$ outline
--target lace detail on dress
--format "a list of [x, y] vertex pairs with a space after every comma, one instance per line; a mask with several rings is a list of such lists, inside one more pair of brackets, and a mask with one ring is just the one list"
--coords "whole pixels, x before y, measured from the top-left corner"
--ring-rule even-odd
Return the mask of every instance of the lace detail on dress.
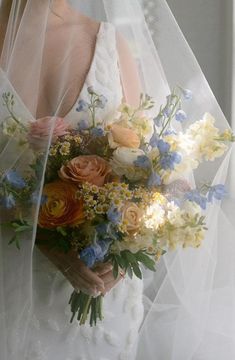
[[[114, 122], [116, 111], [122, 100], [122, 90], [119, 66], [119, 58], [116, 43], [116, 30], [112, 24], [103, 22], [98, 33], [95, 51], [92, 63], [79, 97], [79, 99], [88, 100], [87, 87], [92, 86], [96, 92], [105, 96], [108, 100], [108, 101], [104, 109], [97, 110], [97, 116], [108, 122]], [[72, 110], [67, 114], [66, 118], [72, 125], [76, 125], [79, 121], [87, 117], [87, 113], [78, 113], [76, 110], [77, 105], [76, 103]]]

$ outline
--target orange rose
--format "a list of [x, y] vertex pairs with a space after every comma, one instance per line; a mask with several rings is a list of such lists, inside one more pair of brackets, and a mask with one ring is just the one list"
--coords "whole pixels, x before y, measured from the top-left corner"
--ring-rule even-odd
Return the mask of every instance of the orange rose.
[[83, 202], [81, 199], [77, 199], [77, 188], [75, 185], [66, 183], [59, 180], [52, 183], [47, 184], [44, 186], [43, 193], [46, 196], [47, 200], [45, 204], [43, 204], [40, 210], [38, 222], [39, 226], [43, 228], [55, 228], [59, 226], [75, 226], [80, 224], [84, 221]]
[[139, 148], [140, 144], [140, 140], [137, 134], [134, 130], [131, 129], [117, 124], [113, 124], [112, 126], [111, 124], [110, 132], [108, 136], [109, 144], [111, 148], [123, 147], [134, 148]]
[[82, 183], [87, 182], [100, 187], [104, 185], [105, 182], [107, 182], [109, 176], [112, 172], [111, 165], [110, 167], [109, 163], [100, 157], [95, 155], [83, 155], [85, 156], [80, 156], [73, 159], [66, 164], [62, 166], [59, 172], [59, 176], [62, 180], [74, 183], [74, 184], [78, 184]]

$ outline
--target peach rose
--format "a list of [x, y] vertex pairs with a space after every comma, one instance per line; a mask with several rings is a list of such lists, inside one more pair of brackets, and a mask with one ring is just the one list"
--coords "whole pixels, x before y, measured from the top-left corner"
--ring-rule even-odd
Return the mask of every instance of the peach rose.
[[137, 232], [138, 232], [139, 229], [141, 224], [141, 221], [143, 214], [142, 210], [134, 203], [128, 202], [123, 206], [121, 210], [122, 212], [122, 221], [126, 223], [127, 231], [129, 234], [133, 234]]
[[140, 144], [140, 140], [136, 132], [130, 128], [124, 127], [118, 124], [112, 124], [108, 136], [109, 144], [111, 148], [123, 147], [134, 148], [139, 148]]
[[38, 149], [40, 149], [43, 144], [46, 141], [48, 141], [50, 133], [51, 126], [53, 126], [53, 121], [55, 122], [53, 132], [52, 138], [52, 142], [55, 142], [58, 137], [62, 136], [67, 134], [69, 129], [69, 124], [65, 122], [63, 118], [55, 117], [57, 118], [49, 117], [46, 117], [38, 119], [36, 121], [31, 123], [30, 125], [29, 136], [29, 141], [32, 146]]
[[69, 184], [59, 180], [48, 184], [44, 185], [43, 193], [46, 197], [46, 201], [41, 207], [38, 221], [38, 225], [43, 228], [55, 228], [59, 226], [75, 226], [80, 224], [84, 222], [85, 218], [83, 208], [83, 201], [77, 198], [77, 188], [74, 184]]
[[74, 183], [74, 184], [78, 184], [86, 182], [93, 184], [100, 187], [104, 185], [105, 182], [107, 182], [108, 178], [112, 172], [111, 165], [110, 167], [109, 163], [100, 157], [95, 155], [85, 155], [83, 156], [79, 156], [75, 158], [70, 161], [65, 165], [63, 165], [59, 171], [59, 176], [62, 180]]

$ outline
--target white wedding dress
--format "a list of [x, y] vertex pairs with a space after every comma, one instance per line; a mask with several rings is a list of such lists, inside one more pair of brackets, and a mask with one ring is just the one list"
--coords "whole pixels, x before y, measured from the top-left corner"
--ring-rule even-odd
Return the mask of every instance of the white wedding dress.
[[[127, 276], [104, 297], [104, 320], [95, 327], [86, 326], [79, 326], [77, 320], [70, 324], [71, 313], [68, 303], [73, 288], [55, 266], [35, 248], [34, 253], [34, 277], [33, 281], [34, 287], [34, 302], [35, 306], [34, 313], [30, 327], [30, 342], [26, 360], [135, 360], [137, 334], [143, 317], [143, 305], [142, 300], [143, 282], [134, 276], [132, 280]], [[106, 23], [101, 23], [91, 66], [78, 100], [87, 98], [87, 87], [92, 86], [97, 93], [102, 94], [109, 100], [106, 107], [98, 113], [99, 118], [114, 121], [115, 112], [123, 97], [116, 45], [116, 34], [113, 25]], [[75, 126], [85, 114], [76, 112], [77, 103], [65, 118]]]

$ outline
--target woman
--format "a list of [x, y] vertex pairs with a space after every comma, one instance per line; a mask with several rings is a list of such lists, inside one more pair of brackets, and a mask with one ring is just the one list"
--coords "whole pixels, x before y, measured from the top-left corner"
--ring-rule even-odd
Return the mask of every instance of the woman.
[[[199, 255], [194, 252], [179, 252], [164, 257], [154, 278], [145, 278], [145, 298], [148, 302], [147, 314], [143, 322], [142, 282], [136, 278], [131, 280], [122, 273], [114, 280], [110, 265], [99, 265], [93, 272], [71, 253], [65, 256], [44, 247], [37, 249], [34, 244], [38, 211], [32, 210], [32, 219], [35, 225], [33, 232], [29, 232], [19, 252], [8, 246], [8, 232], [1, 226], [0, 316], [1, 328], [0, 346], [3, 360], [43, 359], [47, 360], [118, 359], [200, 360], [219, 359], [219, 351], [211, 353], [208, 344], [214, 346], [219, 343], [211, 334], [211, 323], [208, 319], [213, 318], [218, 285], [213, 276], [218, 269], [215, 235], [219, 230], [209, 222], [208, 240]], [[202, 113], [209, 110], [222, 122], [224, 118], [196, 62], [182, 36], [164, 1], [156, 1], [159, 13], [158, 53], [154, 47], [137, 0], [113, 1], [72, 1], [70, 6], [66, 0], [16, 1], [5, 1], [1, 0], [1, 21], [1, 92], [12, 91], [19, 102], [18, 110], [22, 119], [36, 119], [48, 116], [62, 116], [73, 126], [83, 119], [84, 114], [77, 115], [76, 109], [78, 100], [87, 100], [87, 87], [91, 86], [108, 100], [106, 108], [99, 111], [99, 117], [106, 121], [113, 121], [117, 107], [124, 100], [134, 105], [138, 102], [141, 89], [155, 98], [157, 105], [162, 104], [171, 87], [179, 84], [186, 88], [190, 87], [194, 95], [194, 107], [188, 109], [191, 119], [199, 119]], [[87, 326], [79, 327], [77, 323], [69, 324], [70, 312], [67, 302], [72, 288], [97, 296], [100, 292], [105, 294], [104, 321], [94, 328]], [[26, 153], [19, 154], [9, 141], [1, 155], [1, 173], [5, 171], [19, 161], [24, 165], [27, 161]], [[228, 159], [220, 165], [208, 166], [207, 170], [212, 181], [215, 175], [225, 174]], [[211, 219], [218, 215], [219, 209], [213, 209]], [[232, 334], [229, 350], [234, 351]], [[226, 249], [232, 265], [232, 252]], [[220, 215], [220, 230], [225, 223]], [[96, 16], [106, 22], [92, 20]], [[0, 105], [1, 115], [6, 110]]]

